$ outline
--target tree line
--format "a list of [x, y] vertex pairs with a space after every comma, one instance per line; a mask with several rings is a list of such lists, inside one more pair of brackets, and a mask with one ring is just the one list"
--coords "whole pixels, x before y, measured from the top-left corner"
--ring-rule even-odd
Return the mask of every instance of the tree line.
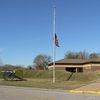
[[63, 58], [72, 59], [95, 59], [100, 58], [100, 53], [94, 53], [96, 52], [90, 53], [84, 51], [82, 52], [83, 51], [77, 52], [75, 52], [69, 51], [65, 53], [65, 57]]
[[[27, 69], [29, 69], [32, 70], [30, 69], [35, 70], [47, 70], [48, 68], [48, 64], [51, 63], [52, 63], [52, 57], [48, 55], [42, 54], [40, 54], [36, 56], [33, 61], [33, 65], [29, 65], [28, 64]], [[85, 51], [75, 52], [69, 51], [65, 53], [64, 58], [65, 59], [96, 59], [100, 58], [100, 53], [94, 53], [96, 52], [90, 53], [89, 53]], [[15, 65], [7, 65], [9, 64], [2, 65], [1, 61], [2, 63], [2, 61], [0, 58], [1, 63], [0, 61], [0, 69], [5, 70], [12, 70], [16, 68], [24, 68], [24, 66], [19, 65], [13, 66]]]
[[[33, 65], [29, 65], [25, 67], [26, 66], [21, 65], [17, 65], [5, 64], [0, 63], [0, 70], [3, 71], [9, 71], [17, 69], [23, 69], [36, 70], [47, 70], [48, 68], [48, 64], [52, 62], [52, 60], [51, 56], [49, 56], [44, 54], [40, 54], [36, 56], [33, 61]], [[1, 58], [0, 60], [1, 62]]]

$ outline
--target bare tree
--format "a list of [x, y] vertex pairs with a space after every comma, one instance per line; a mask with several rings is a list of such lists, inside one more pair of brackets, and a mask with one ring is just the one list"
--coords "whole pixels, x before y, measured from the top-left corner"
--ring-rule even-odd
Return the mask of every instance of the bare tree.
[[33, 65], [29, 65], [28, 64], [27, 69], [34, 70], [34, 66]]
[[100, 58], [100, 53], [91, 53], [89, 56], [89, 58], [93, 59], [94, 58]]
[[65, 54], [65, 58], [70, 59], [88, 59], [89, 55], [88, 53], [84, 51], [82, 52], [74, 52], [70, 51]]
[[21, 69], [25, 67], [21, 66], [22, 65], [16, 65], [6, 64], [5, 65], [1, 65], [1, 70], [10, 71], [17, 69]]
[[41, 55], [37, 55], [34, 60], [33, 63], [34, 63], [36, 68], [38, 69], [42, 69], [41, 70], [43, 69], [46, 70], [48, 68], [48, 64], [52, 62], [52, 61], [51, 57], [46, 55], [40, 54]]
[[69, 59], [73, 59], [77, 58], [75, 53], [71, 51], [68, 51], [67, 53], [66, 51], [65, 58]]
[[80, 59], [88, 59], [89, 58], [89, 54], [87, 52], [83, 51], [84, 52], [77, 52], [77, 58]]

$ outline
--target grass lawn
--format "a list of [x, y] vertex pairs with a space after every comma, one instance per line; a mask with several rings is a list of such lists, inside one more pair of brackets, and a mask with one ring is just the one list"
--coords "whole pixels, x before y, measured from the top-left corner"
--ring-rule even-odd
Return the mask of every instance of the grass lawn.
[[41, 88], [52, 89], [68, 89], [66, 90], [74, 89], [78, 87], [84, 86], [84, 85], [88, 84], [88, 82], [84, 82], [74, 81], [66, 81], [56, 80], [56, 83], [52, 83], [52, 80], [50, 79], [27, 79], [27, 81], [6, 81], [2, 79], [0, 79], [0, 85], [14, 86], [25, 87]]
[[71, 73], [64, 71], [56, 71], [56, 82], [54, 85], [52, 82], [52, 71], [48, 70], [49, 71], [36, 71], [28, 70], [24, 70], [23, 75], [26, 80], [27, 78], [27, 81], [6, 81], [2, 79], [2, 75], [1, 74], [0, 85], [14, 86], [25, 87], [41, 88], [54, 89], [64, 89], [68, 90], [73, 89], [86, 85], [99, 79], [100, 79], [100, 71], [96, 72], [82, 73]]

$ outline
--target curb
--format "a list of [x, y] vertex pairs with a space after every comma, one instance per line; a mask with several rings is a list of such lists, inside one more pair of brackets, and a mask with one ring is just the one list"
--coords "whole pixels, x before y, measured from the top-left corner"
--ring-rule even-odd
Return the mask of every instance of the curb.
[[100, 91], [88, 91], [76, 90], [71, 90], [68, 92], [72, 93], [76, 93], [89, 94], [99, 94], [100, 96]]

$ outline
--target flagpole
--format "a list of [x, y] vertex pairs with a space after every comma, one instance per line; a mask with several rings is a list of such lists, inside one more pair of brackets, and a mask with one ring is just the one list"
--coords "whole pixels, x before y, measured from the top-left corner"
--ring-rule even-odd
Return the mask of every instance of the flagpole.
[[55, 64], [56, 54], [56, 50], [55, 39], [56, 27], [56, 7], [54, 5], [54, 20], [53, 25], [54, 23], [53, 28], [53, 83], [55, 83]]

